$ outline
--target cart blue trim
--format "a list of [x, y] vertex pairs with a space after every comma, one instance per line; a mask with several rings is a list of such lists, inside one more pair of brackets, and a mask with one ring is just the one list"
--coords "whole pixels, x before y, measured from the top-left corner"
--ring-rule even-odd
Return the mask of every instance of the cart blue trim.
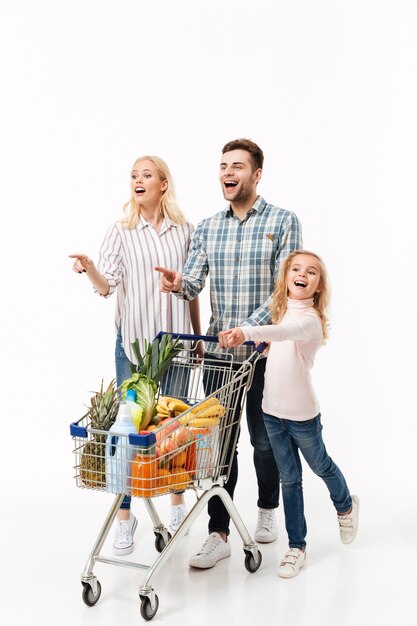
[[70, 432], [71, 436], [76, 437], [87, 438], [88, 435], [86, 427], [79, 426], [77, 423], [71, 423], [70, 428]]
[[129, 444], [134, 446], [147, 447], [152, 446], [156, 444], [156, 436], [152, 431], [147, 434], [134, 434], [130, 433], [128, 437], [129, 437]]
[[[212, 343], [219, 343], [218, 336], [199, 335], [176, 333], [169, 333], [164, 331], [160, 331], [154, 339], [160, 339], [163, 335], [170, 334], [173, 338], [177, 339], [195, 341], [204, 341]], [[256, 352], [262, 353], [265, 349], [267, 345], [264, 341], [256, 347]], [[255, 342], [251, 341], [244, 341], [243, 345], [255, 346]]]

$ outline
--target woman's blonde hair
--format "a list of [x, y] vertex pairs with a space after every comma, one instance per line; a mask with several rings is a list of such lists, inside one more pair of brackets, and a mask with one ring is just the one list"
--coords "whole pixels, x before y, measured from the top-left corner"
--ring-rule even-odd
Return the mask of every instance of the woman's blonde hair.
[[328, 284], [327, 271], [321, 258], [314, 253], [304, 250], [295, 250], [289, 254], [281, 264], [279, 273], [272, 296], [273, 296], [273, 301], [270, 307], [273, 322], [278, 323], [282, 318], [287, 310], [288, 298], [288, 292], [287, 283], [288, 273], [294, 258], [299, 255], [308, 255], [314, 257], [318, 262], [320, 274], [320, 280], [319, 285], [320, 291], [314, 294], [313, 299], [313, 305], [319, 316], [321, 322], [323, 335], [323, 344], [327, 340], [329, 332], [329, 324], [327, 314], [327, 309], [329, 301], [329, 288]]
[[[160, 180], [167, 182], [167, 187], [162, 196], [160, 206], [160, 210], [163, 216], [167, 217], [176, 223], [185, 223], [186, 219], [176, 202], [174, 185], [171, 173], [166, 163], [158, 156], [142, 156], [135, 160], [133, 167], [139, 162], [145, 160], [151, 161], [156, 167]], [[133, 195], [123, 208], [127, 217], [121, 222], [129, 229], [135, 228], [139, 220], [140, 206], [136, 199]]]

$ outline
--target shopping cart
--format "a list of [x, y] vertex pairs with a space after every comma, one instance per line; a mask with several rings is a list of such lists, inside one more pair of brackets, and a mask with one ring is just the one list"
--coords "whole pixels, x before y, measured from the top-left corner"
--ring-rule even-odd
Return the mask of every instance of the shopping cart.
[[[252, 540], [231, 498], [224, 487], [230, 473], [232, 458], [230, 451], [235, 449], [239, 433], [241, 409], [252, 380], [254, 365], [264, 347], [260, 344], [245, 362], [237, 364], [228, 350], [218, 360], [207, 355], [201, 360], [192, 348], [183, 350], [173, 361], [160, 383], [158, 406], [164, 405], [166, 417], [153, 431], [135, 435], [112, 434], [112, 445], [115, 437], [124, 461], [117, 470], [109, 467], [109, 432], [92, 428], [86, 416], [69, 427], [74, 443], [76, 483], [79, 487], [117, 493], [88, 558], [81, 576], [83, 601], [89, 606], [95, 605], [100, 598], [101, 586], [92, 569], [97, 562], [143, 570], [147, 573], [139, 589], [141, 602], [140, 613], [145, 620], [151, 620], [158, 612], [159, 600], [152, 586], [153, 580], [170, 557], [211, 497], [219, 496], [228, 512], [243, 542], [245, 568], [253, 573], [261, 566], [262, 556], [257, 546]], [[125, 494], [142, 498], [154, 526], [155, 548], [160, 554], [151, 565], [100, 555], [101, 551]], [[172, 538], [160, 519], [153, 503], [154, 498], [171, 492], [190, 489], [195, 491], [197, 500], [178, 530]], [[217, 342], [217, 337], [173, 334], [175, 338], [190, 342], [206, 341]], [[95, 469], [94, 473], [88, 470], [92, 465]]]

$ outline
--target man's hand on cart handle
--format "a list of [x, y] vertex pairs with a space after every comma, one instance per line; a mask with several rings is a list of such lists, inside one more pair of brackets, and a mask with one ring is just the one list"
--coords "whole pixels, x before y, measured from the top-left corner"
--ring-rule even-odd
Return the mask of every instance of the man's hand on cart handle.
[[182, 278], [182, 274], [173, 270], [167, 268], [161, 267], [154, 267], [155, 270], [161, 273], [160, 284], [160, 290], [165, 293], [176, 292], [181, 288]]
[[229, 348], [236, 347], [242, 345], [245, 341], [245, 337], [243, 331], [238, 327], [219, 332], [218, 337], [220, 346], [224, 348]]

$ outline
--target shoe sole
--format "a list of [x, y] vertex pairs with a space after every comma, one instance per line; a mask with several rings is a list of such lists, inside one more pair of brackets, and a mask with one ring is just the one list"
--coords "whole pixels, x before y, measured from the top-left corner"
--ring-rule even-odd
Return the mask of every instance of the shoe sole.
[[215, 566], [219, 561], [229, 557], [231, 556], [231, 552], [218, 557], [216, 561], [212, 564], [209, 565], [205, 564], [198, 564], [197, 562], [193, 563], [189, 562], [189, 567], [200, 569], [209, 569]]
[[[168, 529], [171, 534], [172, 537], [176, 534], [180, 527], [179, 525], [176, 529], [173, 529], [170, 525]], [[187, 536], [191, 530], [188, 528], [185, 533], [184, 536]]]
[[272, 538], [258, 538], [255, 534], [255, 536], [254, 538], [257, 543], [271, 543], [277, 540], [278, 538], [278, 536], [276, 536]]
[[132, 544], [129, 546], [125, 548], [118, 548], [113, 545], [113, 554], [117, 555], [118, 556], [122, 556], [127, 555], [132, 553], [134, 549], [134, 542], [133, 540], [136, 528], [137, 528], [137, 520], [135, 517], [132, 527], [131, 536], [132, 534]]

